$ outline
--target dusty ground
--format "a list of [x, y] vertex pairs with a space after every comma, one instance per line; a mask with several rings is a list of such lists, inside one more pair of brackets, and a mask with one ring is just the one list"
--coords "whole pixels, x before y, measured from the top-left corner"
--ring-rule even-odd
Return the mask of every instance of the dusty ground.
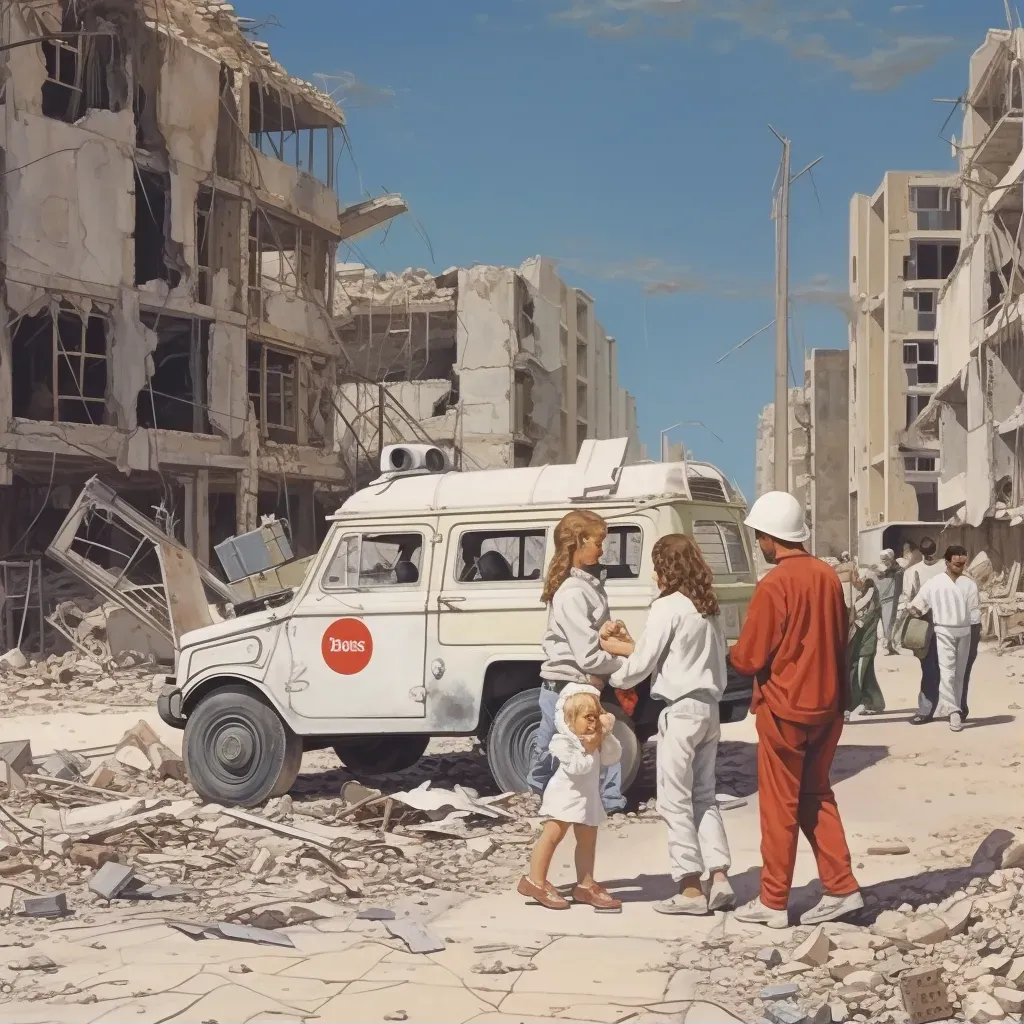
[[[999, 852], [970, 864], [981, 841], [997, 828], [1016, 832], [1024, 815], [1019, 713], [1024, 691], [1024, 656], [983, 651], [974, 671], [971, 722], [958, 736], [940, 724], [916, 728], [906, 724], [915, 687], [913, 658], [878, 658], [879, 675], [891, 710], [879, 718], [850, 723], [836, 762], [837, 793], [869, 908], [860, 920], [798, 949], [807, 929], [776, 933], [739, 925], [728, 914], [694, 921], [659, 917], [649, 905], [669, 892], [662, 825], [642, 809], [610, 825], [600, 843], [600, 873], [628, 901], [620, 916], [598, 915], [579, 907], [560, 914], [528, 906], [510, 890], [526, 859], [534, 826], [527, 802], [513, 803], [514, 819], [484, 828], [495, 848], [481, 859], [460, 838], [426, 837], [391, 863], [378, 847], [343, 851], [354, 872], [345, 885], [301, 887], [323, 877], [296, 851], [281, 848], [276, 873], [257, 878], [248, 872], [256, 843], [273, 841], [206, 816], [226, 861], [189, 872], [151, 857], [146, 877], [194, 889], [185, 902], [115, 902], [108, 907], [84, 888], [90, 870], [53, 861], [42, 875], [1, 878], [44, 890], [52, 877], [68, 892], [73, 914], [52, 922], [10, 917], [0, 927], [0, 986], [3, 1018], [25, 1024], [40, 1022], [346, 1020], [471, 1021], [715, 1021], [799, 1018], [797, 1005], [817, 1019], [905, 1021], [897, 980], [909, 968], [932, 964], [945, 969], [960, 1016], [982, 1021], [1021, 1017], [1013, 994], [1024, 987], [1023, 869], [998, 870]], [[35, 751], [113, 744], [140, 712], [81, 704], [69, 679], [59, 702], [25, 701], [29, 715], [4, 713], [0, 740], [31, 736]], [[725, 813], [741, 900], [757, 891], [758, 837], [752, 720], [724, 727], [719, 789], [748, 800]], [[234, 908], [286, 905], [313, 908], [312, 920], [277, 929], [291, 947], [186, 937], [165, 922], [227, 920]], [[328, 753], [309, 754], [290, 811], [277, 820], [339, 821], [339, 786], [347, 777]], [[417, 772], [377, 783], [386, 791], [415, 786], [425, 777], [447, 787], [457, 782], [493, 795], [480, 755], [465, 744], [440, 744]], [[380, 923], [355, 919], [366, 907], [389, 907], [425, 922], [446, 944], [442, 952], [414, 955]], [[792, 904], [796, 913], [816, 900], [813, 864], [802, 846]], [[762, 1003], [761, 988], [778, 982], [797, 985], [796, 1002]], [[928, 933], [938, 913], [952, 919], [953, 937]], [[570, 881], [571, 850], [564, 851], [555, 881]], [[878, 855], [867, 851], [883, 843], [904, 845], [907, 853]], [[180, 741], [149, 712], [144, 715], [168, 742]], [[649, 775], [639, 796], [650, 797]], [[189, 795], [170, 786], [173, 800]]]

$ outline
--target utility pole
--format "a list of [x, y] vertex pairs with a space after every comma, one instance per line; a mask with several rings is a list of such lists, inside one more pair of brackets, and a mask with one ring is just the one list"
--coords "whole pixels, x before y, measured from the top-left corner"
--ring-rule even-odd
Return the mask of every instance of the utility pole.
[[776, 337], [774, 409], [774, 486], [776, 490], [789, 492], [789, 442], [788, 401], [789, 351], [788, 347], [789, 297], [789, 209], [791, 185], [816, 165], [821, 158], [817, 158], [795, 175], [791, 175], [791, 144], [789, 139], [781, 135], [769, 124], [769, 128], [782, 145], [782, 154], [772, 212], [776, 227], [775, 306], [775, 333]]
[[780, 136], [772, 130], [783, 146], [778, 179], [778, 186], [773, 205], [776, 233], [775, 296], [775, 336], [774, 443], [774, 485], [776, 490], [789, 492], [788, 375], [788, 312], [789, 290], [788, 255], [791, 144], [790, 139]]

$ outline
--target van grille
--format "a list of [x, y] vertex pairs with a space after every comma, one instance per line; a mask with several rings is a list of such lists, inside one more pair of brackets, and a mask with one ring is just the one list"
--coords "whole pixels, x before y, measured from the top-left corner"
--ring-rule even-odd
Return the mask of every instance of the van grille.
[[727, 502], [728, 498], [720, 481], [712, 478], [689, 476], [688, 481], [689, 489], [693, 500], [698, 500], [720, 502]]

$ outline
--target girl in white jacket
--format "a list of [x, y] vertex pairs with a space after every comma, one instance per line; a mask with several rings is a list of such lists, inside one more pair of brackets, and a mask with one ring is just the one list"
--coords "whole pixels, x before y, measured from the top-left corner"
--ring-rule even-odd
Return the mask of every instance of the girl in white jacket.
[[[719, 703], [726, 686], [727, 646], [720, 620], [713, 575], [695, 542], [685, 534], [671, 534], [658, 540], [651, 555], [660, 596], [652, 604], [643, 636], [637, 643], [611, 635], [611, 626], [602, 631], [602, 646], [607, 652], [628, 657], [609, 680], [612, 686], [634, 686], [650, 675], [652, 698], [666, 703], [659, 717], [657, 753], [657, 807], [667, 824], [672, 875], [680, 890], [672, 899], [653, 905], [657, 912], [669, 914], [702, 914], [731, 907], [735, 899], [727, 875], [731, 857], [716, 797], [716, 760], [720, 731]], [[709, 892], [702, 890], [701, 877], [707, 872]]]
[[553, 855], [570, 828], [575, 830], [577, 881], [572, 893], [573, 900], [603, 911], [621, 911], [621, 902], [613, 898], [594, 879], [597, 830], [606, 818], [600, 791], [602, 767], [617, 764], [621, 756], [621, 745], [612, 733], [615, 718], [601, 709], [599, 690], [587, 684], [569, 683], [559, 694], [554, 716], [555, 732], [548, 749], [559, 765], [545, 787], [541, 805], [541, 815], [548, 818], [532, 854], [529, 874], [520, 880], [516, 891], [550, 909], [567, 909], [570, 905], [552, 886], [547, 877]]

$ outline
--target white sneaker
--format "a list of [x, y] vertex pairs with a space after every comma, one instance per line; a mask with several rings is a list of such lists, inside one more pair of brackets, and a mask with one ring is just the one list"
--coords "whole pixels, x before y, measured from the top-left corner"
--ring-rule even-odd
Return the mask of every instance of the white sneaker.
[[707, 915], [709, 908], [707, 898], [702, 894], [698, 896], [687, 896], [680, 893], [667, 900], [653, 903], [654, 912], [667, 915], [682, 915], [703, 916]]
[[864, 901], [861, 892], [857, 891], [845, 896], [837, 896], [825, 894], [816, 906], [803, 914], [800, 919], [800, 923], [804, 925], [817, 925], [832, 921], [837, 920], [864, 907]]
[[760, 897], [756, 898], [734, 912], [734, 919], [743, 923], [757, 924], [774, 929], [784, 929], [789, 927], [788, 916], [788, 911], [769, 908], [762, 903]]
[[708, 898], [708, 909], [712, 912], [723, 911], [731, 909], [735, 906], [735, 894], [729, 881], [715, 881], [711, 886]]
[[949, 726], [951, 731], [956, 732], [962, 731], [963, 727], [963, 722], [961, 712], [953, 712], [949, 717]]

